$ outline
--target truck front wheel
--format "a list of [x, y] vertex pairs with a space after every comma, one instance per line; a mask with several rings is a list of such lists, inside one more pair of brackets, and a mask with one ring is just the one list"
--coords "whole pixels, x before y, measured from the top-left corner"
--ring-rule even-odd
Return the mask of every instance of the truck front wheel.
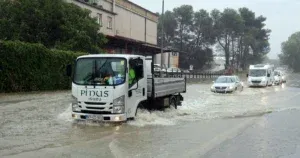
[[174, 97], [170, 99], [170, 107], [175, 107], [173, 108], [177, 109], [177, 105], [176, 98]]
[[138, 110], [143, 109], [145, 109], [145, 107], [143, 103], [142, 102], [138, 104], [137, 108], [136, 109], [135, 116], [136, 118], [138, 114]]

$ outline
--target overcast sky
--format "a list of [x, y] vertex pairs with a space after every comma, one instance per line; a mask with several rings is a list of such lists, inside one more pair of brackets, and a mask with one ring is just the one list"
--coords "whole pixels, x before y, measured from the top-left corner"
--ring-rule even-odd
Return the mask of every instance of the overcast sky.
[[[291, 34], [295, 32], [300, 31], [300, 0], [165, 0], [165, 10], [174, 10], [172, 9], [181, 5], [186, 4], [192, 5], [194, 7], [194, 11], [201, 9], [205, 9], [209, 11], [216, 8], [217, 9], [222, 10], [227, 7], [237, 9], [242, 7], [246, 7], [255, 12], [257, 16], [262, 15], [267, 18], [266, 27], [272, 30], [270, 38], [271, 50], [268, 56], [271, 58], [277, 58], [277, 54], [281, 52], [281, 43], [286, 40]], [[161, 12], [162, 0], [130, 0], [133, 2], [154, 12]]]

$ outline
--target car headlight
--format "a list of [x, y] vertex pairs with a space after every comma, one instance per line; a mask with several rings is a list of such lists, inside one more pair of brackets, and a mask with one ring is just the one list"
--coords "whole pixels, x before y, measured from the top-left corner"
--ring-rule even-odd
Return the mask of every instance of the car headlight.
[[81, 112], [81, 109], [78, 104], [78, 99], [76, 97], [72, 96], [72, 104], [71, 102], [72, 106], [72, 111], [75, 112]]
[[262, 80], [260, 81], [265, 82], [266, 80], [266, 78], [262, 78]]
[[227, 88], [231, 89], [234, 89], [234, 86], [230, 86]]
[[119, 113], [117, 114], [124, 113], [125, 111], [125, 97], [124, 95], [118, 98], [114, 99], [113, 104], [113, 113]]
[[214, 90], [216, 88], [213, 86], [211, 86], [211, 89]]

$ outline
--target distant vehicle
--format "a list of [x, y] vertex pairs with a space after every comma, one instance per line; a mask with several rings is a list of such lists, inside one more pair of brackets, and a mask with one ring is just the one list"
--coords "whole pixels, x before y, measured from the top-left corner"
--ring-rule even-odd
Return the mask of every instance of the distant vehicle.
[[188, 70], [183, 70], [183, 73], [190, 73], [190, 71]]
[[248, 79], [248, 83], [249, 87], [258, 86], [265, 87], [273, 85], [274, 81], [274, 66], [272, 65], [264, 65], [258, 64], [260, 65], [250, 65], [249, 68], [249, 72], [247, 75]]
[[154, 64], [154, 71], [156, 72], [160, 72], [161, 70], [161, 66], [158, 64]]
[[211, 87], [211, 91], [217, 93], [230, 93], [238, 90], [242, 91], [243, 89], [243, 84], [240, 80], [238, 76], [221, 76], [217, 78], [217, 79]]
[[161, 67], [160, 64], [154, 64], [154, 70], [155, 72], [166, 71], [166, 70]]
[[275, 79], [274, 83], [275, 85], [279, 85], [283, 83], [282, 76], [282, 72], [278, 70], [275, 70], [274, 73], [274, 79]]
[[171, 67], [167, 69], [167, 72], [170, 73], [181, 73], [181, 70], [179, 68], [175, 67]]
[[282, 78], [282, 82], [285, 83], [286, 83], [286, 74], [282, 72], [281, 76]]

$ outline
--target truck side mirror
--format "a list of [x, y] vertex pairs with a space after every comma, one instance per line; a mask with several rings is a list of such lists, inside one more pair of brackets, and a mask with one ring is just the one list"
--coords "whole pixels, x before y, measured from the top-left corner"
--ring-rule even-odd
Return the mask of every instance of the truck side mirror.
[[246, 74], [246, 77], [249, 77], [249, 74]]
[[1, 64], [0, 66], [0, 72], [4, 71], [3, 70], [3, 68]]
[[270, 74], [267, 74], [267, 77], [270, 77]]
[[72, 73], [72, 67], [70, 63], [68, 66], [67, 64], [66, 71], [66, 75], [70, 77], [71, 77]]

